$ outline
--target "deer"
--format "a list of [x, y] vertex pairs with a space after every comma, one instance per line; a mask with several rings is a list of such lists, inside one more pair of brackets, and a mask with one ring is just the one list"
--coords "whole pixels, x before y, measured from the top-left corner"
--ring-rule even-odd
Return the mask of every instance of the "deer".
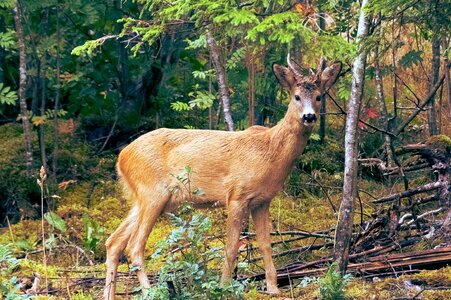
[[[271, 226], [269, 210], [271, 201], [282, 188], [297, 158], [302, 154], [319, 114], [321, 103], [321, 98], [338, 79], [342, 64], [336, 61], [322, 71], [320, 67], [310, 75], [304, 76], [294, 66], [288, 53], [286, 67], [277, 64], [273, 64], [273, 72], [284, 89], [288, 90], [290, 97], [287, 112], [282, 120], [273, 127], [254, 126], [242, 131], [231, 131], [161, 128], [142, 135], [122, 150], [118, 156], [117, 171], [125, 191], [134, 201], [128, 215], [113, 234], [106, 240], [106, 282], [104, 290], [104, 299], [115, 300], [117, 271], [120, 256], [126, 251], [143, 290], [151, 287], [144, 269], [144, 253], [145, 245], [158, 217], [164, 213], [172, 211], [181, 206], [184, 201], [191, 201], [194, 208], [217, 207], [225, 207], [227, 215], [225, 258], [221, 279], [223, 285], [231, 280], [238, 252], [239, 241], [245, 217], [251, 215], [256, 233], [256, 239], [263, 258], [267, 292], [273, 294], [279, 294], [276, 269], [273, 262], [270, 235]], [[180, 185], [172, 174], [179, 174], [187, 165], [192, 171], [190, 178], [190, 187], [202, 189], [202, 193], [194, 197], [186, 194], [181, 196], [168, 192], [168, 188]]]

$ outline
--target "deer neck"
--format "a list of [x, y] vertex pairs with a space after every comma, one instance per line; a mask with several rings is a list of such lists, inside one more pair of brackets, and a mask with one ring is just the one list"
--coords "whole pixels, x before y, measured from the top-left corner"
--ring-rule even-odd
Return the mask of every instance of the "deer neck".
[[272, 158], [280, 162], [280, 168], [287, 168], [287, 175], [290, 170], [294, 162], [302, 153], [312, 132], [312, 126], [304, 126], [299, 115], [294, 106], [294, 104], [290, 103], [288, 110], [284, 118], [275, 126], [271, 129], [270, 136], [271, 134], [270, 143], [270, 150]]

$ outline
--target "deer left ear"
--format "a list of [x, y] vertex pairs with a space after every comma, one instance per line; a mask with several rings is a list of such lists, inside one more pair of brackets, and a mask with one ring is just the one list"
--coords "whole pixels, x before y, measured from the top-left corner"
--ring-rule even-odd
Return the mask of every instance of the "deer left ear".
[[340, 62], [335, 62], [324, 70], [321, 74], [320, 87], [321, 93], [326, 93], [334, 84], [337, 80], [342, 68], [342, 63]]

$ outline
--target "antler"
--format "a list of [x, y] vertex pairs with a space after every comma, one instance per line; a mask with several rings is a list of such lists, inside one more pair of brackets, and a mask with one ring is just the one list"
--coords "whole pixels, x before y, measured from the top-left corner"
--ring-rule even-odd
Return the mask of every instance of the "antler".
[[287, 56], [287, 63], [289, 68], [293, 73], [294, 76], [297, 81], [301, 81], [302, 77], [302, 75], [296, 70], [292, 64], [290, 56], [290, 53], [288, 53]]

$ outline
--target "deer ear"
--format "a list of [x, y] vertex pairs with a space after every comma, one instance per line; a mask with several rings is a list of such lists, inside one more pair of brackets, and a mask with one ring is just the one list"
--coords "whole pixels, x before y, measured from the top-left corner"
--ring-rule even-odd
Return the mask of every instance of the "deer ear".
[[342, 63], [340, 62], [335, 62], [324, 70], [321, 75], [320, 88], [320, 89], [322, 93], [326, 93], [328, 89], [330, 89], [334, 84], [335, 83], [342, 68]]
[[291, 88], [296, 82], [294, 75], [290, 69], [279, 65], [278, 64], [274, 64], [273, 66], [273, 70], [278, 80], [282, 86], [286, 89], [290, 90]]

